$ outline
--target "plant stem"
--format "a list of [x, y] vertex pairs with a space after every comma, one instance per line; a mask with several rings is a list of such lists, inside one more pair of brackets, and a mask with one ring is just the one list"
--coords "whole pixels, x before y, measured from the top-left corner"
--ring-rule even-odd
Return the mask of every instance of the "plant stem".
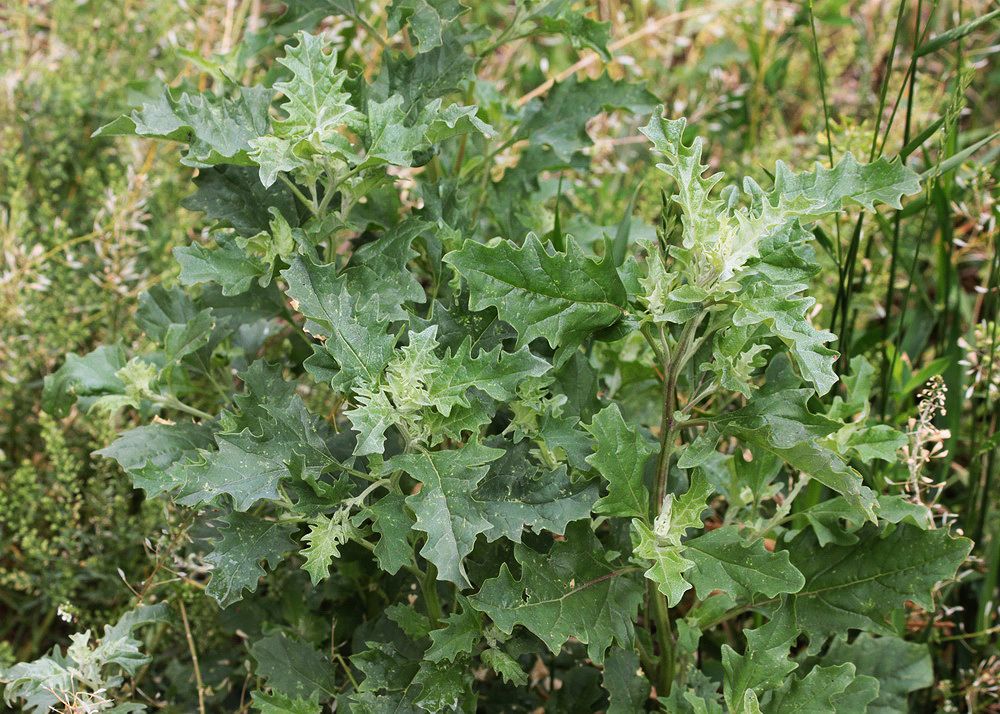
[[151, 399], [154, 403], [159, 404], [165, 407], [174, 409], [205, 420], [210, 420], [216, 417], [211, 414], [186, 404], [182, 402], [171, 394], [167, 396]]
[[191, 656], [196, 683], [198, 700], [198, 710], [200, 714], [205, 714], [205, 701], [204, 694], [205, 690], [199, 664], [197, 652], [189, 623], [183, 599], [183, 597], [178, 599], [182, 621], [189, 650]]
[[424, 596], [427, 613], [436, 628], [444, 616], [436, 588], [436, 583], [437, 569], [432, 563], [428, 562], [426, 571], [418, 580], [422, 594]]
[[389, 47], [387, 38], [385, 38], [363, 17], [359, 13], [353, 14], [353, 16], [357, 24], [364, 28], [371, 37], [385, 50]]
[[645, 672], [651, 674], [656, 671], [656, 661], [651, 652], [645, 649], [639, 639], [640, 638], [636, 638], [636, 649], [642, 666]]
[[[665, 499], [671, 458], [678, 432], [681, 426], [674, 417], [677, 405], [677, 383], [681, 371], [689, 359], [692, 342], [705, 313], [703, 312], [686, 323], [679, 336], [674, 351], [669, 351], [664, 341], [661, 354], [670, 355], [664, 366], [663, 410], [660, 429], [660, 449], [656, 471], [656, 496], [651, 508], [651, 521], [655, 521], [661, 510]], [[659, 662], [656, 675], [657, 691], [663, 696], [669, 695], [673, 682], [675, 666], [675, 653], [668, 606], [665, 597], [651, 580], [647, 585], [659, 650]]]
[[666, 697], [670, 694], [674, 677], [675, 661], [674, 645], [668, 606], [664, 595], [659, 590], [653, 581], [647, 581], [647, 587], [649, 591], [649, 599], [653, 606], [653, 614], [656, 625], [656, 637], [660, 650], [656, 681], [657, 695]]
[[298, 199], [314, 216], [318, 213], [316, 205], [300, 191], [298, 187], [283, 173], [279, 172], [277, 175], [279, 179], [283, 182]]
[[[695, 334], [704, 314], [702, 313], [685, 324], [669, 360], [664, 366], [663, 408], [660, 431], [660, 450], [657, 467], [656, 486], [656, 501], [652, 504], [653, 518], [658, 515], [665, 498], [671, 457], [679, 426], [674, 416], [677, 405], [676, 387], [680, 373], [689, 358], [689, 351]], [[664, 354], [668, 353], [664, 346]]]
[[1000, 632], [1000, 626], [995, 626], [980, 631], [949, 636], [939, 638], [938, 641], [943, 642], [977, 638], [986, 636]]

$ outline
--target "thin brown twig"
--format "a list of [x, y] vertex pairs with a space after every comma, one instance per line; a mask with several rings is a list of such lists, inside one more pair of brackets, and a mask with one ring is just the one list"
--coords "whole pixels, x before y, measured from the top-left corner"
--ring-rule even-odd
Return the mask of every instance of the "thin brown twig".
[[157, 551], [153, 569], [143, 582], [137, 593], [130, 585], [129, 589], [137, 595], [132, 607], [142, 604], [150, 591], [160, 570], [166, 568], [166, 558], [170, 557], [186, 535], [188, 529], [193, 521], [194, 516], [190, 514], [181, 520], [178, 529], [171, 537], [164, 551]]
[[197, 689], [198, 699], [198, 708], [200, 714], [205, 714], [204, 686], [200, 669], [198, 657], [194, 641], [189, 624], [183, 599], [178, 599], [182, 621], [189, 650], [192, 660]]

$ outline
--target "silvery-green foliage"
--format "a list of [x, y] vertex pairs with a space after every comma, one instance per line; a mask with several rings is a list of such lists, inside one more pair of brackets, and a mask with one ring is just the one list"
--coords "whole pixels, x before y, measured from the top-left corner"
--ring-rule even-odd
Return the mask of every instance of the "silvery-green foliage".
[[150, 659], [142, 653], [142, 642], [132, 635], [139, 627], [167, 620], [166, 605], [140, 606], [123, 615], [114, 626], [105, 626], [103, 636], [96, 640], [90, 630], [70, 635], [70, 644], [64, 651], [57, 646], [49, 654], [31, 662], [22, 662], [0, 672], [0, 679], [4, 684], [4, 700], [9, 706], [18, 703], [27, 711], [39, 714], [64, 706], [75, 705], [74, 711], [94, 711], [133, 712], [146, 711], [142, 705], [116, 701], [115, 690], [124, 682], [124, 675], [132, 675]]
[[[185, 143], [182, 161], [201, 170], [189, 206], [207, 214], [212, 240], [177, 250], [183, 287], [153, 290], [138, 315], [152, 348], [136, 356], [115, 345], [70, 358], [45, 384], [48, 408], [63, 415], [74, 405], [168, 417], [123, 434], [105, 450], [143, 491], [204, 512], [216, 531], [205, 560], [214, 567], [206, 592], [225, 607], [256, 594], [271, 570], [303, 568], [317, 593], [350, 594], [342, 571], [365, 572], [366, 586], [390, 604], [370, 622], [337, 622], [351, 633], [349, 681], [304, 633], [270, 634], [250, 646], [263, 689], [252, 695], [261, 711], [312, 711], [329, 700], [351, 712], [476, 711], [477, 706], [540, 706], [525, 670], [545, 652], [572, 658], [571, 676], [594, 682], [596, 711], [646, 708], [653, 684], [669, 712], [803, 711], [864, 711], [872, 701], [897, 701], [891, 672], [851, 658], [844, 634], [854, 629], [889, 648], [903, 646], [897, 613], [910, 601], [931, 609], [934, 583], [953, 578], [971, 543], [929, 526], [924, 509], [865, 482], [856, 466], [894, 459], [903, 437], [889, 426], [867, 424], [872, 367], [856, 360], [840, 392], [831, 333], [813, 327], [810, 281], [817, 270], [809, 226], [846, 207], [895, 209], [920, 187], [916, 174], [898, 160], [860, 164], [852, 157], [798, 174], [779, 162], [767, 190], [751, 179], [724, 188], [683, 119], [665, 119], [645, 89], [607, 78], [566, 82], [524, 107], [475, 105], [494, 89], [473, 75], [455, 2], [396, 2], [389, 8], [388, 27], [411, 32], [413, 52], [386, 51], [370, 82], [348, 72], [321, 36], [301, 32], [286, 47], [275, 83], [206, 95], [172, 89], [104, 129]], [[587, 120], [606, 110], [652, 116], [645, 127], [669, 197], [658, 241], [578, 240], [555, 226], [531, 225], [540, 176], [583, 167]], [[528, 4], [523, 27], [593, 47], [607, 41], [605, 29], [561, 2]], [[699, 639], [752, 610], [762, 623], [701, 671], [695, 665]], [[519, 164], [497, 180], [486, 160], [504, 142], [525, 141]], [[823, 485], [829, 498], [801, 513], [790, 506], [809, 480]], [[813, 655], [832, 642], [828, 658], [813, 662], [791, 656], [800, 637]], [[406, 205], [393, 185], [399, 175], [416, 186]]]

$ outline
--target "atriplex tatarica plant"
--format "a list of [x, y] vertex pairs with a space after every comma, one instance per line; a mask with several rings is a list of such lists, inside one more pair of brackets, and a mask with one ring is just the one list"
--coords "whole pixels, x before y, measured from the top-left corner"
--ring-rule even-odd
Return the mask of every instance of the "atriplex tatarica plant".
[[[861, 478], [873, 460], [893, 464], [906, 437], [890, 426], [866, 424], [874, 368], [856, 357], [842, 383], [834, 372], [833, 334], [813, 327], [808, 287], [817, 271], [810, 226], [846, 208], [891, 211], [921, 188], [916, 174], [897, 159], [864, 164], [847, 155], [832, 167], [797, 173], [780, 162], [762, 185], [709, 174], [704, 142], [639, 87], [607, 78], [567, 81], [517, 108], [474, 75], [468, 42], [449, 16], [437, 26], [413, 25], [410, 52], [384, 50], [380, 68], [349, 73], [320, 36], [300, 32], [288, 45], [266, 84], [239, 88], [222, 73], [211, 92], [167, 88], [98, 133], [160, 138], [186, 144], [181, 162], [198, 170], [190, 206], [215, 226], [202, 239], [175, 251], [181, 287], [150, 289], [136, 315], [151, 345], [145, 352], [112, 343], [68, 360], [46, 383], [47, 410], [64, 416], [72, 407], [139, 414], [145, 425], [126, 431], [99, 453], [117, 461], [147, 497], [168, 497], [214, 529], [204, 560], [213, 567], [206, 591], [237, 618], [250, 600], [275, 587], [336, 626], [283, 628], [267, 622], [249, 648], [256, 677], [255, 705], [266, 712], [317, 712], [336, 700], [337, 712], [506, 711], [833, 712], [904, 711], [909, 690], [929, 685], [924, 675], [899, 677], [894, 667], [930, 667], [925, 645], [904, 641], [907, 609], [933, 609], [932, 590], [955, 575], [972, 544], [934, 525], [928, 510], [884, 479]], [[664, 180], [637, 193], [630, 210], [663, 200], [659, 229], [637, 235], [627, 214], [616, 229], [589, 225], [558, 194], [554, 225], [531, 199], [543, 183], [586, 170], [587, 121], [606, 110], [640, 121]], [[554, 17], [533, 18], [539, 32], [566, 32], [581, 42], [594, 28]], [[543, 691], [534, 682], [546, 676], [563, 684]], [[30, 675], [14, 692], [32, 696]]]

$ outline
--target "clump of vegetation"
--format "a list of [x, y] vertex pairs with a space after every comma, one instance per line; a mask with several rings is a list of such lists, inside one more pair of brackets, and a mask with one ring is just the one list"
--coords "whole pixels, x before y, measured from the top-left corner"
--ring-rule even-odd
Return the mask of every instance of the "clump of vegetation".
[[[504, 711], [837, 712], [986, 709], [997, 630], [989, 603], [997, 587], [995, 370], [996, 246], [994, 203], [976, 196], [996, 179], [966, 165], [994, 154], [993, 135], [964, 127], [974, 68], [960, 64], [933, 104], [915, 98], [919, 68], [989, 30], [988, 17], [941, 28], [933, 12], [900, 8], [887, 57], [905, 46], [911, 60], [893, 102], [889, 71], [883, 71], [864, 122], [831, 116], [829, 73], [852, 71], [839, 48], [824, 56], [818, 26], [841, 16], [834, 5], [736, 24], [714, 53], [661, 42], [667, 28], [699, 37], [702, 8], [655, 16], [642, 2], [594, 11], [570, 2], [522, 4], [500, 18], [486, 8], [395, 1], [383, 8], [296, 2], [274, 12], [247, 2], [225, 14], [225, 52], [196, 60], [200, 72], [136, 92], [133, 108], [94, 133], [179, 143], [179, 166], [197, 170], [185, 207], [201, 214], [205, 229], [172, 250], [177, 279], [96, 280], [135, 286], [138, 305], [44, 379], [39, 420], [55, 486], [37, 486], [30, 463], [14, 471], [2, 507], [12, 513], [33, 497], [45, 516], [19, 517], [12, 532], [39, 563], [94, 549], [73, 527], [96, 517], [149, 536], [146, 566], [118, 574], [120, 622], [93, 648], [85, 632], [67, 649], [3, 670], [7, 702], [72, 711], [133, 710], [146, 704], [204, 711]], [[97, 215], [124, 244], [169, 217], [109, 197]], [[69, 568], [66, 578], [30, 576], [20, 587], [68, 603], [81, 575]], [[821, 101], [793, 122], [771, 123], [782, 97], [810, 85]], [[67, 448], [63, 426], [79, 421], [99, 445], [91, 460]], [[689, 85], [709, 76], [727, 100], [712, 111]], [[118, 496], [95, 515], [94, 469]], [[25, 629], [17, 659], [37, 657], [44, 636]], [[98, 243], [94, 259], [117, 277], [126, 273]], [[641, 79], [665, 60], [679, 78]], [[147, 659], [132, 625], [150, 622]], [[569, 67], [547, 83], [539, 59]], [[82, 567], [103, 575], [102, 555]]]
[[[0, 482], [0, 588], [5, 616], [0, 631], [17, 658], [32, 658], [79, 626], [94, 628], [114, 619], [131, 598], [116, 570], [132, 572], [147, 566], [142, 535], [157, 532], [163, 506], [142, 502], [116, 471], [89, 456], [117, 430], [104, 419], [55, 420], [40, 410], [42, 378], [59, 364], [66, 350], [89, 350], [102, 339], [131, 342], [139, 336], [131, 317], [136, 297], [170, 271], [168, 247], [183, 239], [191, 221], [178, 206], [187, 177], [150, 145], [111, 146], [93, 141], [88, 135], [127, 104], [124, 82], [153, 75], [150, 58], [161, 54], [167, 34], [176, 31], [181, 42], [192, 36], [180, 25], [183, 18], [169, 8], [142, 4], [123, 11], [109, 3], [54, 2], [45, 4], [15, 3], [1, 10], [0, 74], [4, 84], [0, 102], [0, 243], [5, 261], [0, 269]], [[176, 62], [161, 64], [167, 73]]]

